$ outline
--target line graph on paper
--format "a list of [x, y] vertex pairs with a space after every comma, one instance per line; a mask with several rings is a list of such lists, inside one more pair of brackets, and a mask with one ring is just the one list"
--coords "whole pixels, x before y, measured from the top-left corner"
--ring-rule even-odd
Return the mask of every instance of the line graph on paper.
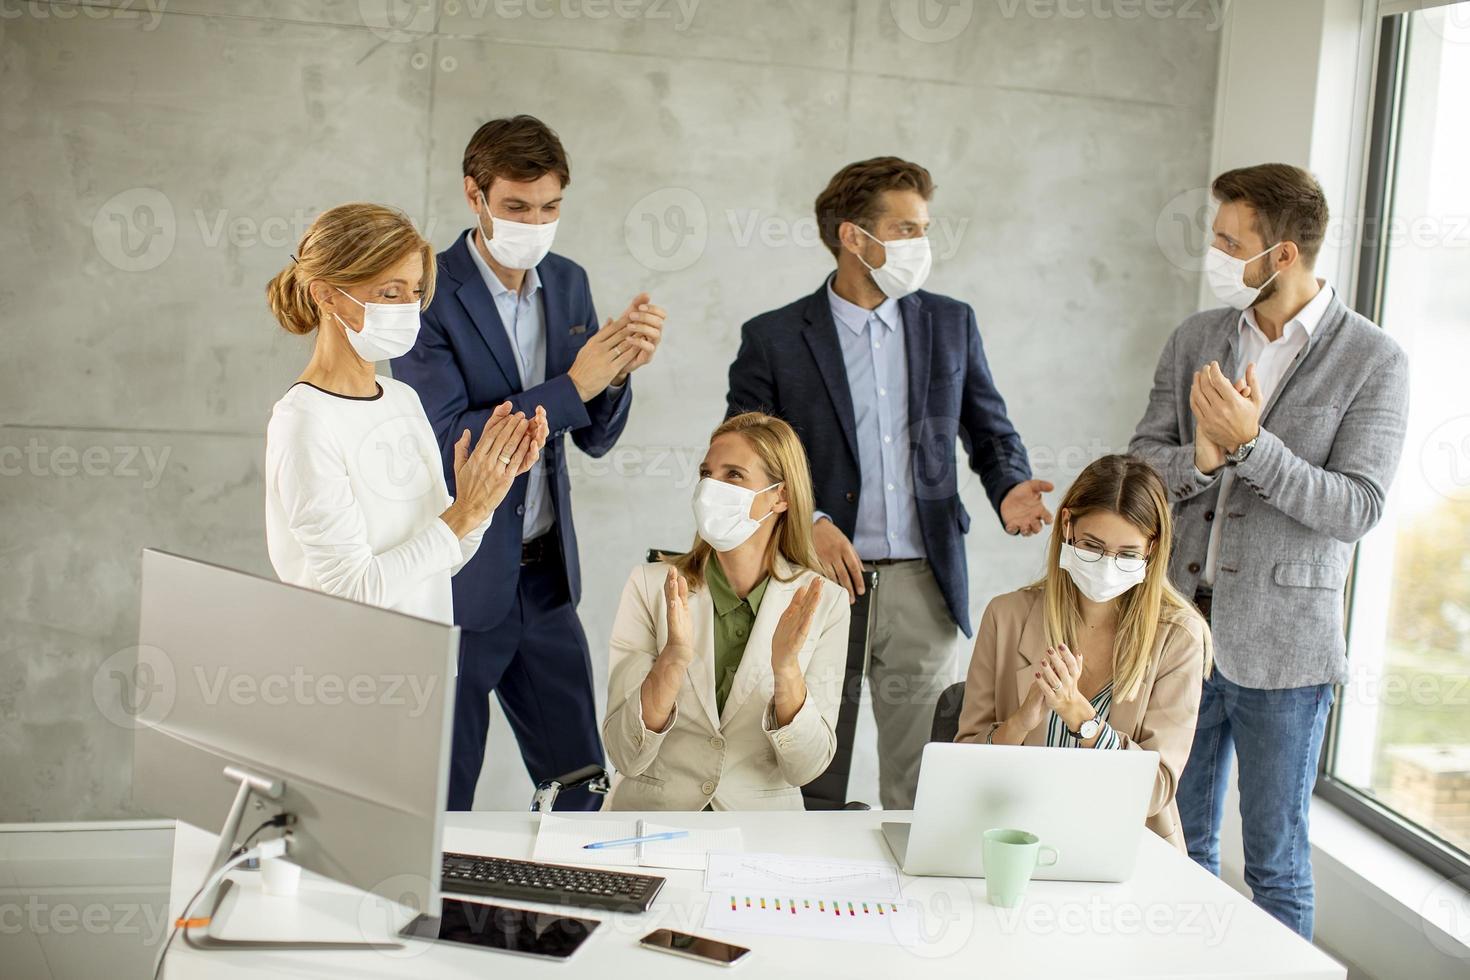
[[776, 892], [803, 895], [880, 898], [889, 898], [898, 896], [898, 877], [893, 866], [883, 863], [824, 858], [808, 858], [776, 854], [710, 853], [706, 872], [705, 887], [708, 891], [749, 891], [760, 894]]

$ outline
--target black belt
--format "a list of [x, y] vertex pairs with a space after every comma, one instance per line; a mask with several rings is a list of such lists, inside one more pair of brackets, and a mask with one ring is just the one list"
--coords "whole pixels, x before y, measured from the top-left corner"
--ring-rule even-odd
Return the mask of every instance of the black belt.
[[1202, 588], [1196, 591], [1194, 598], [1194, 603], [1208, 623], [1211, 619], [1212, 599], [1212, 590]]
[[922, 561], [922, 558], [909, 558], [905, 559], [887, 558], [881, 559], [866, 560], [862, 563], [880, 567], [898, 565]]
[[547, 562], [559, 557], [558, 539], [554, 531], [548, 531], [531, 540], [523, 542], [520, 562], [521, 566], [540, 564]]

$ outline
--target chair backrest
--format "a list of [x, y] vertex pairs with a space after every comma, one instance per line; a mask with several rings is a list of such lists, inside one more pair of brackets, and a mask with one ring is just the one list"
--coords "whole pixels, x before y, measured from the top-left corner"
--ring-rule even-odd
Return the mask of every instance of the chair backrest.
[[961, 681], [951, 685], [944, 690], [937, 700], [931, 730], [930, 742], [953, 742], [957, 733], [960, 715], [964, 699], [965, 683]]

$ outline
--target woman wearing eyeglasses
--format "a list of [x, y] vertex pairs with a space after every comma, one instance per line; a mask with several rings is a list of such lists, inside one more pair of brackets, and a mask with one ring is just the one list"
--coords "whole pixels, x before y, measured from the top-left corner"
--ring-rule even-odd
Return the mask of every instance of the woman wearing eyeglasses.
[[1186, 850], [1174, 795], [1193, 740], [1202, 681], [1212, 662], [1209, 629], [1197, 610], [1167, 581], [1167, 560], [1172, 544], [1172, 523], [1166, 488], [1156, 470], [1135, 456], [1110, 455], [1091, 463], [1064, 496], [1049, 544], [1047, 573], [1038, 583], [993, 599], [982, 618], [967, 678], [957, 741], [1104, 750], [1152, 750], [1159, 753], [1159, 769], [1148, 811], [1148, 827], [1182, 851]]

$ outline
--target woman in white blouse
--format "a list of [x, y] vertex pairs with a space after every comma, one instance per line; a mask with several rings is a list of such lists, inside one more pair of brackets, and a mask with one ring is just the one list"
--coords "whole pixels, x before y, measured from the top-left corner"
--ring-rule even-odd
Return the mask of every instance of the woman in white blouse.
[[375, 372], [375, 363], [408, 352], [417, 337], [420, 311], [433, 294], [433, 250], [401, 212], [375, 204], [344, 204], [320, 215], [303, 237], [293, 261], [266, 287], [271, 310], [288, 333], [316, 335], [314, 353], [298, 380], [275, 405], [266, 435], [266, 520], [269, 557], [282, 581], [443, 622], [453, 622], [451, 576], [473, 556], [495, 509], [515, 479], [536, 461], [548, 433], [543, 411], [530, 420], [506, 403], [495, 410], [472, 448], [468, 429], [455, 444], [455, 497], [449, 493], [436, 439], [414, 389]]
[[837, 708], [847, 648], [850, 614], [846, 591], [820, 575], [811, 542], [813, 497], [806, 456], [795, 433], [786, 422], [756, 412], [732, 417], [713, 432], [693, 501], [698, 536], [690, 551], [669, 561], [636, 567], [625, 587], [613, 628], [605, 744], [618, 773], [608, 808], [651, 810], [802, 809], [799, 787], [823, 773], [834, 755]]

